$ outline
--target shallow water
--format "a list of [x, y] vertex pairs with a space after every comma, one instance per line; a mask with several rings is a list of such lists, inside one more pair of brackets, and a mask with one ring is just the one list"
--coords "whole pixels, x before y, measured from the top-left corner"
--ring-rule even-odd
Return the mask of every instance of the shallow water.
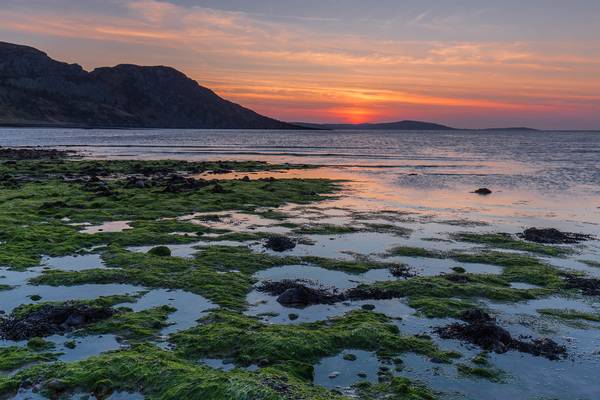
[[130, 308], [134, 311], [140, 311], [165, 305], [169, 305], [177, 310], [170, 314], [167, 320], [168, 326], [161, 331], [161, 334], [166, 335], [190, 328], [196, 325], [196, 321], [203, 316], [205, 311], [215, 307], [213, 303], [201, 296], [181, 290], [158, 289], [154, 289], [147, 292], [133, 303], [123, 303], [120, 305]]
[[42, 258], [41, 266], [67, 271], [81, 271], [89, 269], [102, 268], [106, 266], [99, 254], [85, 254], [83, 255], [77, 255], [57, 257], [50, 257], [46, 256]]
[[35, 303], [29, 296], [36, 295], [41, 296], [41, 301], [56, 301], [79, 300], [94, 299], [103, 296], [133, 294], [145, 289], [138, 286], [123, 284], [86, 284], [75, 286], [47, 286], [43, 285], [35, 286], [20, 286], [10, 290], [0, 291], [0, 309], [9, 313], [16, 307], [22, 304], [30, 304]]
[[[359, 254], [380, 261], [406, 263], [422, 276], [445, 274], [458, 265], [470, 273], [501, 274], [502, 267], [416, 257], [382, 257], [393, 246], [422, 247], [436, 251], [473, 250], [482, 246], [454, 241], [450, 235], [457, 232], [506, 232], [515, 234], [531, 226], [600, 235], [600, 134], [576, 132], [335, 132], [300, 132], [148, 130], [140, 131], [0, 129], [0, 145], [76, 145], [92, 158], [174, 158], [190, 160], [245, 159], [325, 165], [317, 169], [210, 175], [210, 179], [264, 178], [325, 178], [345, 180], [341, 197], [306, 206], [288, 205], [278, 208], [297, 224], [330, 224], [363, 228], [369, 223], [388, 224], [412, 230], [408, 236], [381, 232], [362, 232], [339, 235], [303, 235], [311, 244], [300, 244], [290, 251], [277, 253], [264, 249], [264, 243], [199, 241], [183, 245], [169, 245], [175, 257], [193, 258], [206, 245], [246, 245], [255, 251], [278, 255], [318, 256], [352, 260]], [[444, 398], [483, 400], [534, 398], [597, 399], [600, 388], [596, 381], [600, 348], [597, 323], [569, 323], [539, 314], [541, 308], [569, 309], [599, 313], [597, 302], [572, 298], [552, 297], [514, 304], [481, 301], [513, 335], [548, 336], [568, 347], [570, 358], [557, 362], [515, 352], [489, 355], [491, 364], [507, 373], [507, 383], [501, 384], [459, 375], [455, 365], [441, 365], [415, 354], [403, 354], [404, 368], [394, 374], [418, 379], [445, 393]], [[317, 305], [300, 309], [283, 307], [271, 296], [253, 290], [248, 296], [249, 315], [258, 315], [269, 324], [292, 324], [324, 320], [370, 304], [392, 318], [403, 334], [431, 333], [432, 327], [452, 323], [450, 319], [423, 319], [401, 299]], [[46, 301], [140, 292], [146, 288], [129, 285], [85, 285], [69, 288], [23, 286], [46, 267], [74, 271], [104, 267], [99, 255], [90, 255], [44, 258], [40, 266], [21, 273], [0, 268], [0, 283], [17, 286], [10, 291], [0, 291], [0, 308], [9, 311], [18, 304], [33, 302], [27, 297], [38, 293]], [[316, 363], [314, 383], [330, 388], [344, 388], [360, 379], [376, 382], [381, 361], [371, 352], [348, 350]], [[307, 279], [342, 290], [364, 283], [395, 279], [384, 268], [361, 274], [351, 274], [310, 266], [288, 265], [257, 272], [256, 280]], [[161, 333], [165, 335], [190, 327], [213, 305], [202, 297], [185, 292], [157, 289], [126, 305], [137, 311], [170, 303], [179, 310], [168, 318], [172, 324]], [[283, 222], [234, 211], [221, 214], [221, 220], [205, 220], [203, 214], [181, 215], [180, 220], [238, 232], [266, 232], [290, 235], [291, 228], [277, 226]], [[589, 266], [583, 260], [600, 261], [600, 241], [594, 240], [575, 247], [576, 253], [563, 258], [544, 257], [545, 262], [566, 270], [573, 270], [600, 277], [600, 268]], [[76, 349], [63, 355], [76, 359], [121, 346], [109, 335], [82, 338]], [[458, 342], [432, 336], [440, 348], [460, 350], [466, 364], [480, 349]], [[81, 226], [83, 233], [119, 232], [130, 228], [128, 221], [115, 221], [95, 226]], [[227, 371], [235, 366], [219, 359], [205, 359], [198, 362]], [[494, 194], [481, 197], [470, 192], [480, 187], [489, 187]], [[523, 291], [537, 286], [515, 281], [510, 286]], [[129, 247], [131, 251], [147, 252], [152, 246]], [[342, 359], [350, 351], [357, 356], [356, 362]], [[121, 394], [119, 398], [144, 398], [137, 394]], [[68, 337], [56, 337], [59, 350]], [[328, 376], [334, 371], [341, 372], [334, 379]]]

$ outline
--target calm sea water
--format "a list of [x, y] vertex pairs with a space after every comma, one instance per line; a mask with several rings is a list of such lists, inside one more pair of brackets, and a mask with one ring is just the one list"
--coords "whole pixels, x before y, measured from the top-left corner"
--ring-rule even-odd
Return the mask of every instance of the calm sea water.
[[404, 184], [440, 186], [461, 183], [482, 183], [529, 187], [533, 189], [555, 191], [573, 190], [600, 194], [600, 132], [555, 132], [474, 131], [269, 131], [157, 130], [92, 130], [70, 129], [0, 129], [0, 146], [74, 146], [95, 157], [121, 157], [207, 159], [250, 159], [343, 166], [382, 168], [404, 176], [399, 176]]
[[[346, 178], [364, 183], [359, 190], [376, 202], [392, 201], [391, 206], [425, 208], [435, 210], [454, 210], [458, 216], [477, 210], [481, 214], [511, 216], [524, 225], [531, 222], [516, 218], [523, 215], [541, 217], [550, 221], [545, 224], [565, 225], [572, 221], [585, 222], [584, 230], [600, 230], [600, 132], [583, 132], [449, 131], [325, 131], [149, 130], [15, 129], [0, 129], [0, 146], [32, 146], [69, 147], [95, 158], [120, 158], [210, 160], [258, 160], [326, 165], [327, 169], [312, 173], [311, 177]], [[491, 188], [495, 194], [487, 198], [470, 195], [470, 191], [483, 186]]]

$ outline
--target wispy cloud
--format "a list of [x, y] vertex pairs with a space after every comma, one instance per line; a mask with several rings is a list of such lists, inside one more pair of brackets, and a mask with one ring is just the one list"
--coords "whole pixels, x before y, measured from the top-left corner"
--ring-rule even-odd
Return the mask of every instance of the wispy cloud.
[[[1, 31], [58, 39], [63, 43], [89, 40], [105, 43], [104, 49], [119, 45], [132, 48], [142, 45], [148, 50], [130, 62], [159, 62], [174, 65], [225, 96], [278, 117], [293, 119], [310, 118], [309, 112], [321, 119], [344, 119], [344, 110], [348, 111], [348, 118], [389, 119], [419, 117], [426, 111], [431, 117], [446, 116], [452, 110], [456, 115], [477, 110], [487, 113], [539, 113], [569, 110], [584, 112], [600, 108], [600, 80], [589, 78], [600, 71], [600, 46], [555, 42], [550, 46], [530, 41], [422, 40], [395, 38], [383, 39], [353, 32], [350, 28], [346, 31], [314, 30], [314, 23], [307, 27], [298, 22], [305, 18], [315, 21], [319, 17], [267, 16], [262, 14], [219, 10], [194, 6], [187, 7], [154, 0], [113, 2], [120, 11], [99, 15], [80, 8], [71, 11], [40, 7], [29, 10], [16, 6], [0, 9]], [[454, 29], [481, 15], [486, 10], [440, 15], [428, 9], [414, 15], [406, 24], [416, 28], [440, 30]], [[85, 48], [79, 52], [63, 50], [73, 62], [90, 55]], [[160, 54], [167, 51], [170, 58], [160, 59]], [[323, 18], [331, 23], [336, 19]]]

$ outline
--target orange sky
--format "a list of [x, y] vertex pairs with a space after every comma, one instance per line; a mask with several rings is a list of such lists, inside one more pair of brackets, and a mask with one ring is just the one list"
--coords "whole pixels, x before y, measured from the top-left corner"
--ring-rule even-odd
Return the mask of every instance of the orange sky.
[[[399, 9], [393, 2], [382, 0], [379, 14], [369, 15], [360, 2], [349, 0], [347, 10], [329, 10], [327, 0], [314, 5], [313, 15], [295, 7], [259, 1], [251, 9], [234, 0], [220, 2], [228, 7], [215, 6], [216, 2], [134, 0], [84, 1], [77, 3], [55, 0], [49, 2], [8, 0], [0, 11], [0, 39], [32, 45], [46, 51], [55, 58], [78, 63], [89, 69], [100, 66], [127, 63], [174, 66], [224, 97], [276, 118], [292, 121], [337, 122], [365, 122], [418, 119], [444, 123], [459, 127], [528, 126], [555, 129], [567, 128], [600, 129], [600, 39], [598, 27], [579, 29], [586, 20], [586, 9], [574, 7], [552, 12], [578, 12], [560, 34], [535, 19], [527, 21], [538, 30], [511, 21], [508, 9], [450, 9], [426, 8], [433, 1], [409, 2]], [[532, 15], [546, 12], [537, 8]]]

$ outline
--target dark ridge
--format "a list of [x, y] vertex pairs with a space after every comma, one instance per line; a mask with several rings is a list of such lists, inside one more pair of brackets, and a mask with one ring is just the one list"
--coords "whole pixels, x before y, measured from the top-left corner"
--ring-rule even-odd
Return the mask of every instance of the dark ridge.
[[406, 120], [402, 121], [385, 123], [346, 124], [319, 124], [313, 123], [293, 122], [294, 125], [302, 126], [308, 128], [328, 130], [438, 130], [442, 131], [447, 130], [456, 130], [454, 128], [439, 124], [419, 121]]
[[296, 126], [260, 115], [253, 111], [226, 100], [171, 67], [157, 66], [118, 65], [114, 67], [98, 68], [89, 73], [77, 64], [68, 64], [51, 59], [47, 54], [32, 47], [0, 42], [0, 126], [70, 127], [147, 128], [247, 129], [303, 129]]

